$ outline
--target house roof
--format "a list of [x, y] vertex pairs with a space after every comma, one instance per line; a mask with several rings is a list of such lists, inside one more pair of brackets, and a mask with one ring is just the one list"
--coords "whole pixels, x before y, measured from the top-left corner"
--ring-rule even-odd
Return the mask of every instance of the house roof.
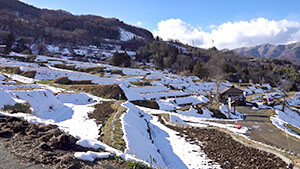
[[228, 93], [243, 93], [244, 91], [240, 89], [233, 87], [235, 86], [230, 86], [232, 87], [227, 88], [222, 91], [221, 90], [221, 94]]

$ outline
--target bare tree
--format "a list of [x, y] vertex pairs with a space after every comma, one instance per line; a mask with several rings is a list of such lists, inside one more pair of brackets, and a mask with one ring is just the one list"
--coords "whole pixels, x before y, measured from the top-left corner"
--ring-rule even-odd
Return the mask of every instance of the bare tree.
[[220, 55], [216, 54], [211, 57], [211, 58], [205, 65], [205, 67], [208, 71], [211, 78], [215, 83], [216, 85], [215, 97], [212, 99], [214, 100], [218, 103], [219, 103], [220, 89], [221, 83], [223, 79], [224, 79], [226, 75], [222, 69], [222, 67], [225, 63], [225, 61], [223, 57]]
[[294, 79], [287, 74], [287, 73], [286, 71], [283, 75], [276, 83], [280, 90], [283, 97], [282, 106], [282, 111], [284, 111], [286, 103], [286, 99], [288, 91], [291, 89], [293, 82], [294, 84]]

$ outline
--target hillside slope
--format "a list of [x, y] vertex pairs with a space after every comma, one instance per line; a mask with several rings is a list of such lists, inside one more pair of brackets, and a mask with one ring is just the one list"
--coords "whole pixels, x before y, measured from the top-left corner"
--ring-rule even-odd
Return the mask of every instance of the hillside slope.
[[240, 48], [233, 50], [238, 54], [244, 56], [262, 57], [269, 58], [287, 59], [291, 59], [297, 61], [299, 64], [300, 62], [300, 42], [296, 42], [298, 43], [294, 43], [285, 45], [278, 45], [264, 44], [252, 47], [246, 47]]
[[0, 42], [4, 43], [8, 33], [12, 32], [14, 35], [16, 40], [21, 39], [24, 41], [36, 41], [50, 44], [53, 43], [60, 43], [78, 45], [99, 45], [104, 41], [111, 40], [115, 43], [121, 43], [130, 40], [135, 39], [147, 41], [151, 41], [153, 37], [152, 33], [147, 30], [126, 24], [123, 22], [115, 18], [104, 18], [99, 16], [89, 15], [73, 15], [68, 12], [60, 10], [54, 10], [40, 9], [16, 0], [0, 0]]

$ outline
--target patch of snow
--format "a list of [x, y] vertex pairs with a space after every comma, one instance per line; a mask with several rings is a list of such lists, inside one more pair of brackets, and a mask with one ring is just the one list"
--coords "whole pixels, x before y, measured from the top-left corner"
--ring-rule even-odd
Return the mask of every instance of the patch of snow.
[[154, 131], [152, 131], [154, 136], [154, 140], [155, 140], [154, 144], [156, 144], [160, 151], [161, 156], [162, 156], [165, 163], [169, 168], [175, 169], [194, 168], [200, 168], [204, 169], [213, 168], [221, 168], [220, 165], [212, 163], [212, 161], [208, 158], [200, 147], [200, 146], [186, 142], [185, 139], [177, 135], [177, 132], [168, 128], [162, 124], [158, 121], [158, 117], [154, 117], [150, 122], [156, 126]]
[[0, 72], [0, 81], [2, 81], [6, 80], [6, 76], [5, 78]]
[[157, 102], [159, 106], [160, 111], [161, 110], [165, 110], [170, 111], [175, 110], [179, 107], [174, 104], [169, 102], [170, 101], [164, 100], [158, 100]]
[[290, 106], [300, 105], [300, 96], [296, 96], [291, 98], [286, 99], [286, 103]]
[[92, 103], [94, 103], [94, 100], [87, 95], [88, 94], [82, 93], [62, 93], [64, 94], [59, 94], [58, 93], [57, 98], [64, 103], [72, 103], [78, 105], [84, 105]]
[[233, 110], [229, 111], [229, 109], [228, 107], [223, 104], [219, 107], [220, 112], [223, 114], [228, 118], [229, 118], [229, 113], [230, 111], [230, 118], [235, 119], [243, 119], [244, 115], [241, 113], [237, 111], [235, 111], [235, 114], [233, 114]]
[[133, 39], [135, 37], [137, 37], [142, 38], [140, 37], [135, 34], [124, 29], [120, 27], [119, 26], [120, 40], [123, 41], [127, 41]]
[[[121, 116], [122, 126], [124, 134], [124, 139], [126, 143], [126, 148], [125, 152], [136, 156], [141, 159], [146, 161], [149, 163], [154, 163], [154, 166], [163, 168], [167, 167], [159, 152], [158, 153], [158, 149], [151, 139], [150, 133], [147, 132], [155, 127], [150, 124], [151, 116], [145, 113], [136, 107], [136, 106], [129, 102], [127, 102], [122, 105], [128, 109], [126, 113]], [[153, 159], [150, 159], [150, 155], [151, 157]], [[138, 139], [135, 138], [140, 138]]]
[[34, 83], [35, 80], [31, 78], [25, 77], [20, 75], [12, 74], [5, 74], [6, 76], [16, 81], [18, 81], [24, 83]]
[[34, 112], [35, 115], [44, 119], [51, 119], [55, 122], [58, 122], [66, 120], [72, 118], [73, 112], [73, 110], [66, 106], [60, 101], [56, 98], [50, 90], [34, 90], [30, 91], [11, 91], [11, 93], [15, 95], [20, 99], [28, 101], [32, 108], [33, 108]]
[[74, 157], [75, 155], [75, 158], [86, 161], [90, 161], [92, 162], [96, 159], [106, 159], [110, 157], [111, 155], [112, 157], [112, 154], [107, 152], [96, 152], [89, 151], [85, 152], [75, 152]]
[[59, 52], [59, 47], [51, 45], [47, 45], [47, 47], [46, 47], [49, 52], [52, 53], [59, 53], [60, 51]]
[[170, 121], [176, 124], [177, 123], [183, 125], [187, 125], [187, 123], [183, 121], [183, 120], [176, 116], [172, 115], [170, 115]]
[[8, 92], [2, 89], [0, 89], [0, 108], [3, 108], [4, 105], [12, 105], [16, 104], [16, 102], [11, 96]]

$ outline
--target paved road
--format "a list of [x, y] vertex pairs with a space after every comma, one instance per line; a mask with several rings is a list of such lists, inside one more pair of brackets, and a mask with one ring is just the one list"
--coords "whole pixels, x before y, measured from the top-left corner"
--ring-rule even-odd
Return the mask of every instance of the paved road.
[[244, 121], [241, 121], [242, 126], [245, 126], [251, 129], [251, 132], [247, 134], [251, 139], [279, 148], [287, 150], [291, 150], [299, 154], [300, 154], [300, 140], [294, 137], [289, 136], [288, 139], [285, 133], [286, 132], [284, 132], [273, 125], [269, 118], [270, 113], [271, 115], [271, 110], [252, 110], [251, 107], [237, 107], [237, 111], [241, 112], [245, 114], [249, 114]]
[[27, 164], [22, 162], [18, 159], [13, 156], [3, 148], [0, 145], [0, 169], [50, 169], [50, 167], [47, 167], [39, 165], [35, 165]]

